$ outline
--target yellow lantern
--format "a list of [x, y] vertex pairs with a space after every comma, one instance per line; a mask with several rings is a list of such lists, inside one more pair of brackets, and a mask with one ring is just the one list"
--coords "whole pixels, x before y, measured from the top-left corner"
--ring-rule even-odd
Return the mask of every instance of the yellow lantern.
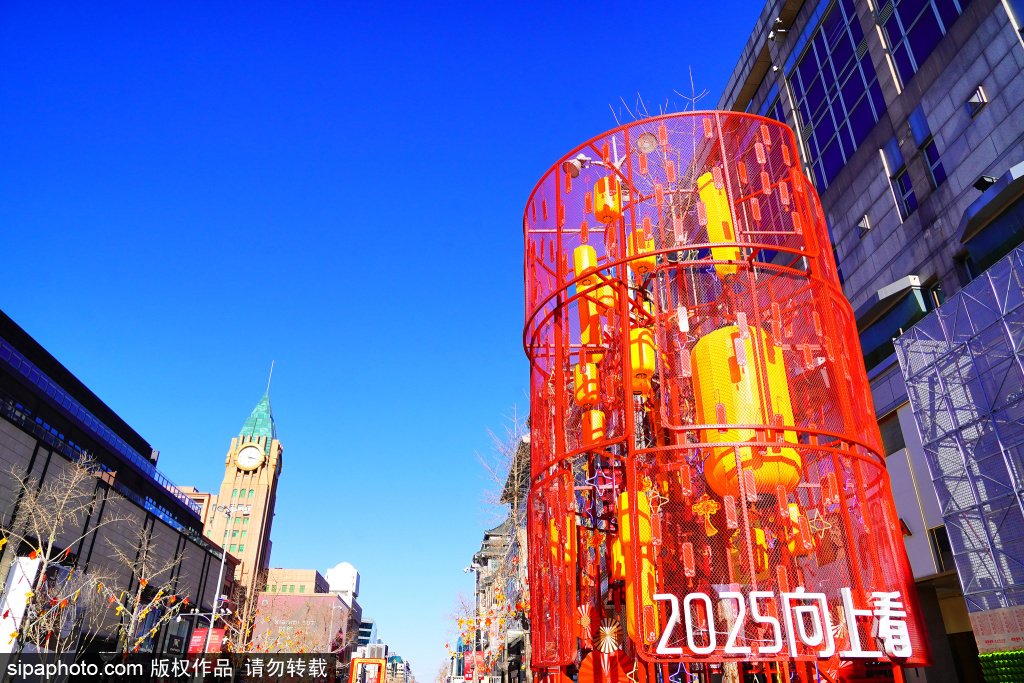
[[594, 363], [599, 363], [603, 358], [601, 317], [596, 303], [587, 299], [578, 299], [577, 303], [580, 321], [580, 341], [583, 346], [581, 353], [581, 358]]
[[600, 402], [599, 374], [596, 363], [579, 363], [574, 368], [575, 397], [576, 403], [582, 407], [590, 408]]
[[605, 416], [602, 410], [593, 409], [584, 412], [582, 418], [582, 444], [585, 446], [592, 445], [605, 439]]
[[642, 629], [638, 627], [634, 610], [627, 609], [627, 631], [634, 642], [654, 642], [659, 631], [657, 611], [653, 597], [657, 592], [655, 566], [656, 554], [653, 542], [652, 511], [648, 496], [642, 492], [637, 492], [637, 533], [635, 538], [632, 534], [628, 492], [622, 492], [619, 497], [617, 514], [620, 540], [625, 558], [639, 558], [639, 576], [634, 575], [631, 561], [625, 560], [627, 605], [637, 604], [635, 598], [639, 599], [640, 612], [645, 615]]
[[[586, 271], [597, 267], [597, 258], [595, 248], [589, 245], [582, 245], [575, 248], [573, 255], [573, 260], [574, 270], [577, 277], [581, 276]], [[589, 288], [597, 282], [594, 274], [589, 274], [577, 283], [578, 290]]]
[[650, 328], [632, 328], [630, 332], [630, 343], [632, 372], [633, 376], [632, 389], [634, 394], [646, 394], [650, 392], [650, 381], [655, 372], [656, 365], [654, 338]]
[[[765, 425], [765, 430], [778, 445], [764, 448], [738, 446], [743, 470], [753, 470], [757, 491], [775, 491], [778, 485], [791, 492], [800, 481], [802, 461], [796, 447], [797, 442], [795, 430], [773, 432], [772, 427], [794, 426], [794, 418], [782, 350], [774, 346], [759, 327], [747, 326], [743, 336], [739, 327], [727, 326], [701, 337], [694, 346], [691, 356], [691, 365], [698, 423], [734, 425], [740, 424]], [[736, 471], [736, 455], [733, 447], [716, 447], [704, 463], [705, 479], [718, 495], [739, 495], [739, 488]], [[724, 427], [705, 430], [704, 439], [708, 442], [740, 442], [757, 440], [757, 429]], [[762, 402], [770, 399], [770, 410]]]
[[629, 263], [630, 267], [638, 274], [643, 275], [653, 271], [656, 266], [656, 259], [654, 255], [647, 255], [655, 250], [653, 239], [645, 239], [643, 228], [637, 228], [630, 233], [627, 245], [627, 253], [632, 259]]
[[[703, 218], [699, 207], [698, 212], [698, 220], [705, 220], [709, 242], [735, 242], [736, 238], [728, 199], [724, 188], [718, 188], [714, 185], [713, 173], [706, 173], [698, 178], [697, 187], [704, 214]], [[743, 259], [740, 249], [734, 246], [711, 247], [712, 258], [716, 260], [738, 261]], [[739, 266], [727, 264], [716, 264], [715, 269], [718, 277], [723, 279], [728, 275], [736, 273]]]
[[621, 216], [620, 182], [614, 175], [600, 178], [595, 182], [593, 196], [593, 206], [595, 218], [600, 222], [607, 225], [617, 222]]

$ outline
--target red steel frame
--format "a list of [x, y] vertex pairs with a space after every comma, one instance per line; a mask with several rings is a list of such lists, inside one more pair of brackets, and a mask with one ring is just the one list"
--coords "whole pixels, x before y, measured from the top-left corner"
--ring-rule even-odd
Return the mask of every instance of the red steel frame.
[[[526, 307], [525, 346], [531, 369], [531, 488], [528, 505], [532, 668], [573, 672], [587, 656], [599, 619], [618, 620], [623, 634], [619, 657], [633, 677], [680, 674], [706, 679], [712, 670], [790, 678], [841, 680], [862, 676], [870, 666], [928, 665], [930, 655], [895, 511], [853, 314], [841, 289], [824, 219], [814, 188], [802, 172], [792, 130], [774, 120], [732, 112], [693, 112], [636, 121], [596, 137], [564, 156], [537, 184], [524, 211]], [[748, 609], [750, 591], [772, 591], [765, 609], [783, 622], [781, 595], [799, 588], [826, 596], [828, 615], [795, 617], [812, 631], [814, 618], [833, 627], [836, 653], [824, 658], [802, 642], [777, 654], [759, 651], [773, 640], [770, 623], [737, 622], [739, 601], [718, 598], [722, 591], [739, 592]], [[852, 648], [842, 588], [849, 588], [856, 609], [870, 609], [873, 592], [899, 592], [913, 654], [850, 660], [838, 652]], [[669, 593], [681, 604], [691, 592], [710, 596], [709, 609], [689, 604], [687, 621], [662, 638], [672, 617]], [[878, 650], [871, 617], [853, 619], [864, 650]], [[613, 177], [619, 185], [619, 208], [602, 206], [601, 185]], [[749, 655], [725, 651], [727, 635], [735, 630], [734, 646], [751, 646]], [[589, 271], [583, 266], [588, 245], [597, 259]], [[603, 416], [603, 431], [587, 428]], [[568, 164], [582, 154], [577, 174]]]

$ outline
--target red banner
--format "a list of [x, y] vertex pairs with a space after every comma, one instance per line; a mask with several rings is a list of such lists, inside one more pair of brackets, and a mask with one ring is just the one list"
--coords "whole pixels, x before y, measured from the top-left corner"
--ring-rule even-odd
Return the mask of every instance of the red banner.
[[475, 652], [467, 652], [463, 653], [464, 662], [463, 675], [464, 679], [472, 679], [474, 675], [474, 669], [477, 669], [477, 679], [483, 678], [480, 670], [484, 669], [485, 658], [485, 654], [482, 650]]
[[[195, 654], [202, 653], [206, 641], [208, 629], [204, 628], [197, 628], [193, 632], [190, 640], [188, 654]], [[221, 652], [224, 638], [224, 629], [220, 628], [215, 628], [210, 635], [209, 644], [206, 650], [208, 652]]]

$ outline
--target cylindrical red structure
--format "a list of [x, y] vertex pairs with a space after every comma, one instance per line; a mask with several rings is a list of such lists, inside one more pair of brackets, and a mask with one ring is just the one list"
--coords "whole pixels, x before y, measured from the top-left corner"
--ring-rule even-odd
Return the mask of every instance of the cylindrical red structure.
[[847, 678], [878, 662], [921, 665], [930, 659], [892, 497], [852, 310], [842, 293], [822, 211], [813, 187], [801, 170], [793, 132], [776, 121], [728, 111], [666, 115], [621, 126], [578, 147], [557, 163], [537, 185], [524, 212], [526, 305], [524, 343], [531, 367], [531, 487], [528, 516], [533, 668], [579, 665], [601, 619], [617, 621], [623, 633], [615, 657], [650, 663], [683, 662], [691, 676], [733, 663], [781, 677], [792, 666], [804, 677], [810, 661], [830, 678]]

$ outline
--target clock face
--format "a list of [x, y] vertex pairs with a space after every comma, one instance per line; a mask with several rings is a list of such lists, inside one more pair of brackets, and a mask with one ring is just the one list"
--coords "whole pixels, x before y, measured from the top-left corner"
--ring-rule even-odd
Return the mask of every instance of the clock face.
[[236, 462], [239, 468], [245, 470], [252, 470], [259, 466], [263, 461], [264, 455], [261, 449], [255, 446], [250, 445], [243, 448], [236, 454]]

